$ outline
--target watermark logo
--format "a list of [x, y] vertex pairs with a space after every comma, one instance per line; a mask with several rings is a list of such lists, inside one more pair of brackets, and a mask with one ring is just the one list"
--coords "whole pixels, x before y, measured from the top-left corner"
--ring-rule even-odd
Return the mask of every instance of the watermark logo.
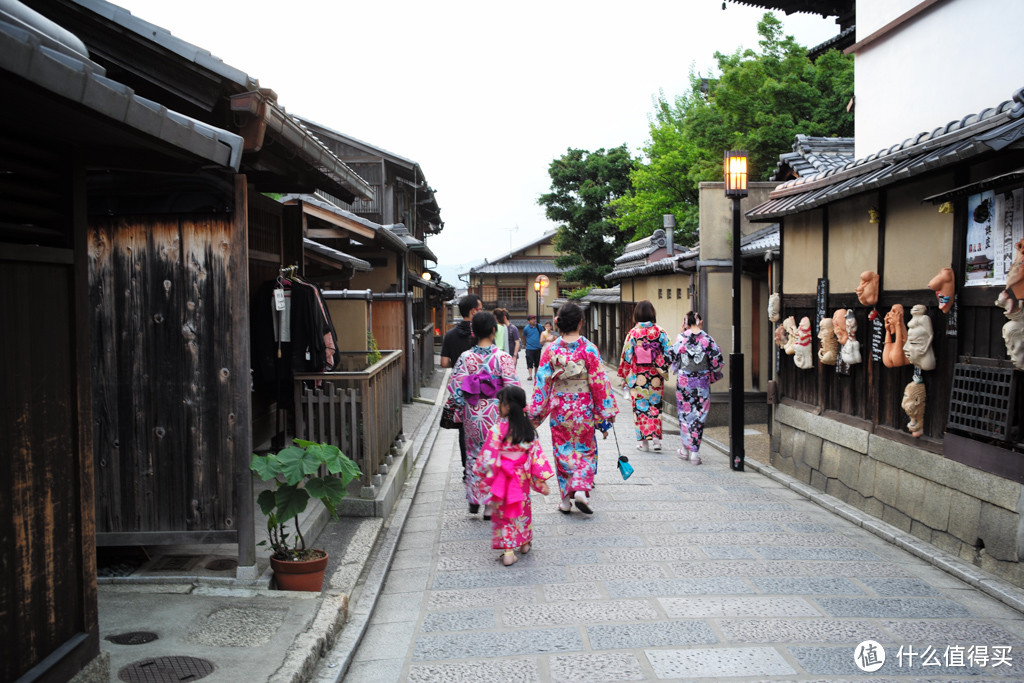
[[874, 672], [881, 668], [885, 662], [885, 651], [881, 644], [873, 640], [867, 640], [862, 642], [855, 648], [854, 657], [855, 662], [859, 669], [865, 672]]

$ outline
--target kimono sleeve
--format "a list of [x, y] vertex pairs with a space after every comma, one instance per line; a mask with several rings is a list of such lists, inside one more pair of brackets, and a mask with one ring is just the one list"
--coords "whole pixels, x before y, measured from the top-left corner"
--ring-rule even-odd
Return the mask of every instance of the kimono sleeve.
[[667, 373], [671, 360], [671, 352], [672, 348], [667, 335], [663, 330], [659, 330], [658, 342], [661, 352], [655, 360], [655, 364], [658, 370], [663, 374]]
[[528, 415], [535, 427], [544, 421], [550, 410], [550, 404], [554, 379], [553, 375], [552, 360], [554, 345], [547, 347], [543, 350], [541, 360], [535, 376], [535, 383]]
[[602, 431], [606, 431], [617, 414], [618, 410], [611, 385], [606, 376], [599, 352], [592, 342], [588, 342], [584, 355], [584, 360], [588, 373], [588, 377], [594, 409], [594, 422]]
[[500, 429], [500, 424], [494, 424], [488, 431], [485, 437], [483, 446], [474, 463], [472, 471], [474, 476], [477, 497], [485, 504], [489, 499], [491, 490], [498, 464], [500, 463], [502, 443]]
[[468, 373], [466, 365], [466, 355], [464, 352], [456, 361], [451, 374], [447, 388], [448, 391], [451, 395], [453, 404], [460, 412], [465, 406], [465, 401], [461, 387], [463, 378], [467, 376]]
[[681, 369], [681, 350], [684, 339], [683, 334], [679, 334], [674, 345], [671, 346], [670, 355], [671, 360], [670, 367], [671, 372], [678, 375]]
[[502, 381], [502, 386], [506, 386], [510, 385], [521, 386], [520, 382], [517, 375], [515, 367], [515, 358], [508, 354], [499, 351], [498, 367]]
[[539, 439], [535, 439], [530, 445], [527, 458], [528, 457], [531, 488], [540, 492], [540, 487], [543, 482], [554, 476], [554, 472], [544, 452]]
[[712, 383], [716, 382], [724, 377], [723, 369], [724, 365], [724, 358], [722, 353], [716, 342], [708, 335], [709, 344], [706, 353], [709, 359], [710, 367], [710, 379]]
[[625, 379], [633, 372], [632, 363], [634, 354], [633, 341], [633, 330], [630, 330], [625, 339], [620, 357], [620, 362], [617, 371], [618, 376]]

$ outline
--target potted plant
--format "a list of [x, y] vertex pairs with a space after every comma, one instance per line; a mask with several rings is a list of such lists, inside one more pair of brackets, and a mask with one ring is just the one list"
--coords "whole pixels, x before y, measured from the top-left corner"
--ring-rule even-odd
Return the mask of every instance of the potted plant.
[[[295, 439], [295, 445], [267, 455], [253, 454], [250, 467], [264, 482], [274, 480], [275, 488], [263, 491], [257, 499], [259, 507], [266, 516], [272, 565], [278, 587], [284, 590], [320, 590], [328, 558], [326, 551], [319, 549], [307, 549], [306, 542], [299, 527], [299, 516], [306, 508], [310, 498], [318, 499], [328, 510], [333, 519], [337, 517], [336, 506], [345, 497], [347, 485], [361, 474], [359, 467], [336, 446]], [[294, 529], [294, 534], [290, 533], [286, 526], [290, 521]], [[324, 476], [318, 476], [322, 466], [328, 473]], [[263, 541], [258, 545], [267, 545], [268, 541]]]

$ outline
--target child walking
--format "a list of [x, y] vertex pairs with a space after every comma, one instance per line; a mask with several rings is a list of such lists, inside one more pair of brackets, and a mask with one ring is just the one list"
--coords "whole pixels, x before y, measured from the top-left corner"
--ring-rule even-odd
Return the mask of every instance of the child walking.
[[514, 564], [518, 559], [514, 552], [517, 547], [524, 554], [530, 551], [532, 541], [532, 515], [530, 497], [530, 488], [548, 496], [549, 488], [545, 480], [554, 476], [554, 471], [545, 457], [535, 429], [526, 414], [526, 394], [519, 386], [507, 385], [498, 393], [500, 420], [491, 427], [474, 465], [474, 477], [480, 488], [478, 497], [489, 505], [492, 512], [492, 548], [504, 550], [500, 559], [505, 567]]

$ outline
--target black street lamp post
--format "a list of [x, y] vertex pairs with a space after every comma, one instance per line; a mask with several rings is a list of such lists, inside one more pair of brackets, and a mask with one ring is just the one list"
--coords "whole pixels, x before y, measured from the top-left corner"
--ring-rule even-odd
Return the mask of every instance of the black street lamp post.
[[747, 153], [742, 151], [726, 151], [724, 161], [725, 195], [732, 199], [732, 351], [729, 356], [730, 392], [730, 466], [735, 471], [744, 471], [744, 362], [741, 343], [741, 226], [740, 207], [741, 199], [748, 195], [747, 182]]

